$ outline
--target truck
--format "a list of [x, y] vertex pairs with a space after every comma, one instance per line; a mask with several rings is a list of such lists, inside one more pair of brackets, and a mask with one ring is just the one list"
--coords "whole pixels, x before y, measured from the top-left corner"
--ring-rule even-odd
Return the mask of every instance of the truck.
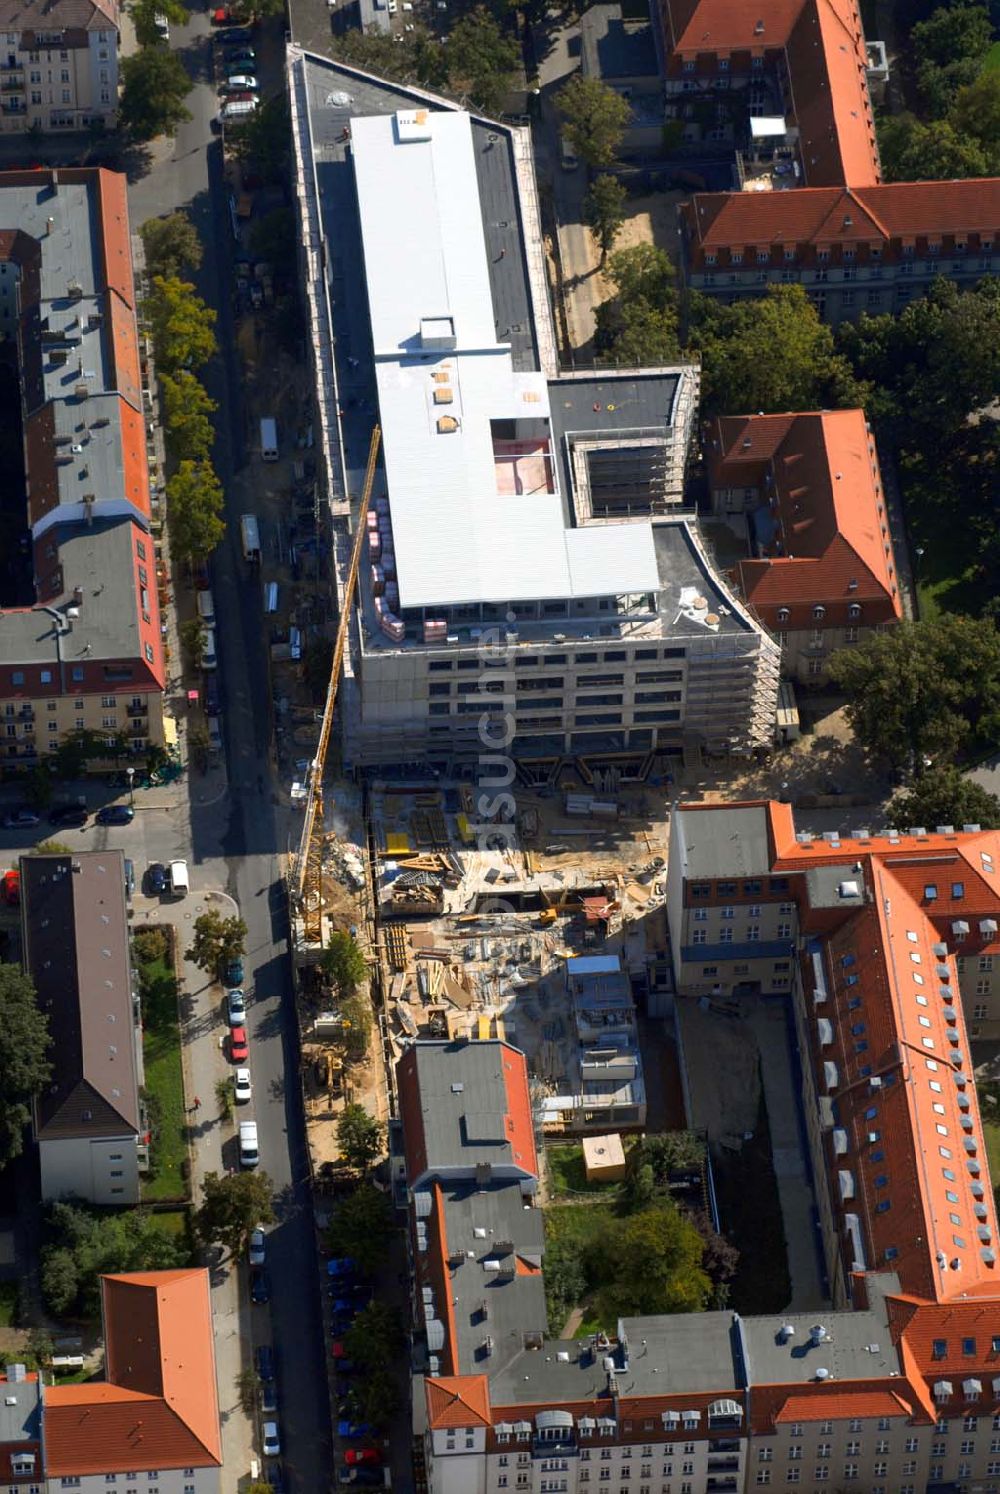
[[244, 559], [250, 563], [259, 563], [261, 558], [258, 522], [256, 516], [252, 514], [242, 514], [240, 521], [242, 547]]

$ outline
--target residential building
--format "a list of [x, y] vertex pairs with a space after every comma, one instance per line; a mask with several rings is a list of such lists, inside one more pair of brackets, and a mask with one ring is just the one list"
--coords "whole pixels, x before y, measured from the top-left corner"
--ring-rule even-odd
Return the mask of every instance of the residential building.
[[599, 80], [619, 93], [629, 103], [630, 115], [623, 132], [620, 153], [623, 158], [663, 155], [663, 91], [653, 26], [648, 17], [625, 16], [619, 0], [600, 0], [583, 11], [580, 20], [580, 66], [583, 77]]
[[426, 1364], [413, 1386], [416, 1469], [431, 1493], [592, 1494], [591, 1485], [625, 1494], [704, 1494], [798, 1484], [816, 1494], [855, 1483], [869, 1494], [1000, 1491], [1000, 1281], [997, 1274], [997, 1220], [962, 1006], [956, 949], [995, 951], [1000, 897], [1000, 834], [971, 828], [815, 837], [796, 831], [790, 805], [771, 803], [681, 806], [673, 814], [667, 910], [679, 1000], [762, 989], [787, 996], [794, 1015], [819, 1231], [833, 1305], [822, 1311], [753, 1316], [722, 1312], [620, 1319], [613, 1334], [561, 1340], [548, 1336], [544, 1305], [544, 1240], [536, 1206], [525, 1059], [508, 1044], [482, 1042], [414, 1044], [398, 1065], [404, 1171], [410, 1215], [416, 1332], [426, 1340]]
[[716, 418], [706, 433], [706, 463], [712, 508], [731, 523], [744, 525], [751, 556], [735, 565], [734, 580], [748, 608], [780, 640], [783, 674], [806, 684], [822, 679], [830, 653], [865, 640], [902, 617], [894, 554], [874, 439], [860, 409], [839, 411]]
[[[749, 750], [772, 739], [777, 691], [778, 648], [713, 569], [693, 519], [678, 515], [698, 386], [697, 368], [563, 372], [558, 368], [528, 132], [472, 117], [440, 100], [400, 89], [292, 50], [289, 66], [294, 135], [305, 169], [298, 175], [307, 290], [316, 339], [316, 380], [321, 402], [329, 395], [317, 445], [331, 495], [337, 487], [348, 402], [332, 396], [370, 358], [377, 391], [386, 490], [375, 493], [360, 579], [357, 635], [341, 689], [346, 759], [351, 765], [419, 759], [466, 762], [481, 755], [485, 738], [520, 757], [693, 748]], [[403, 276], [398, 271], [399, 224], [420, 221]], [[336, 266], [331, 278], [351, 287], [331, 313], [328, 277], [313, 274], [318, 263]], [[341, 326], [335, 347], [352, 355], [343, 368], [326, 355], [330, 314]], [[339, 547], [338, 585], [342, 592], [350, 547]]]
[[51, 1037], [52, 1081], [34, 1102], [34, 1134], [39, 1147], [43, 1200], [75, 1198], [99, 1205], [138, 1204], [140, 1165], [146, 1161], [145, 1129], [139, 1092], [143, 1072], [139, 1004], [133, 988], [122, 852], [110, 850], [21, 857], [20, 891], [24, 967], [34, 983], [40, 1008], [47, 1018]]
[[834, 323], [860, 315], [895, 311], [922, 294], [940, 274], [967, 288], [997, 269], [1000, 178], [840, 187], [808, 187], [785, 192], [697, 193], [680, 210], [686, 276], [690, 287], [728, 300], [763, 294], [770, 284], [801, 283], [825, 320]]
[[0, 133], [75, 131], [114, 128], [117, 122], [120, 7], [117, 0], [0, 0], [0, 83], [4, 94], [0, 106]]
[[124, 177], [102, 169], [64, 169], [0, 173], [0, 331], [17, 362], [18, 408], [13, 367], [7, 364], [5, 413], [22, 427], [24, 474], [9, 473], [10, 483], [23, 486], [26, 521], [17, 549], [24, 563], [11, 565], [0, 590], [0, 618], [4, 639], [0, 678], [0, 765], [27, 766], [53, 752], [71, 732], [86, 731], [107, 745], [107, 762], [144, 754], [164, 741], [163, 690], [165, 676], [147, 460], [142, 382]]
[[617, 954], [581, 956], [565, 960], [565, 994], [567, 1007], [573, 1018], [572, 1056], [567, 1066], [568, 1085], [557, 1085], [541, 1102], [542, 1124], [547, 1133], [590, 1134], [642, 1128], [646, 1120], [646, 1094], [631, 984]]
[[49, 1494], [69, 1487], [87, 1494], [105, 1494], [110, 1484], [129, 1494], [219, 1494], [222, 1450], [208, 1271], [186, 1269], [104, 1276], [101, 1281], [105, 1379], [45, 1388], [43, 1412], [44, 1463]]
[[28, 1372], [23, 1364], [10, 1363], [0, 1376], [0, 1488], [20, 1494], [41, 1494], [44, 1477], [41, 1454], [41, 1417], [42, 1385], [37, 1372]]

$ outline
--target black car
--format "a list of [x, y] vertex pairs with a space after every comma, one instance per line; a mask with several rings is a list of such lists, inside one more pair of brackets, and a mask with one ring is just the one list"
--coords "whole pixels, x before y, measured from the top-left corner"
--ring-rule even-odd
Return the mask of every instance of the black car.
[[270, 1300], [270, 1287], [267, 1272], [262, 1268], [253, 1268], [250, 1273], [250, 1301], [256, 1305], [266, 1305]]
[[220, 700], [217, 674], [210, 672], [205, 675], [204, 694], [205, 710], [207, 715], [211, 717], [219, 715], [220, 709]]
[[166, 890], [168, 878], [166, 868], [162, 863], [152, 863], [148, 868], [146, 874], [146, 883], [148, 891], [151, 895], [160, 895]]
[[3, 827], [8, 829], [33, 827], [39, 824], [40, 816], [36, 811], [27, 806], [20, 806], [15, 809], [6, 813], [3, 819]]
[[87, 822], [87, 810], [80, 805], [65, 804], [54, 807], [50, 812], [48, 818], [51, 825], [66, 828], [76, 828], [83, 827]]
[[218, 31], [215, 35], [214, 39], [217, 44], [224, 47], [236, 44], [250, 44], [253, 39], [253, 29], [246, 26], [237, 26]]
[[256, 1367], [259, 1378], [265, 1381], [275, 1379], [275, 1363], [273, 1350], [270, 1345], [259, 1345], [256, 1350]]
[[99, 808], [96, 817], [96, 822], [101, 825], [109, 825], [120, 826], [130, 824], [134, 818], [135, 811], [131, 805], [117, 804]]
[[272, 1464], [268, 1467], [266, 1475], [268, 1483], [275, 1492], [275, 1494], [283, 1494], [287, 1486], [280, 1465]]

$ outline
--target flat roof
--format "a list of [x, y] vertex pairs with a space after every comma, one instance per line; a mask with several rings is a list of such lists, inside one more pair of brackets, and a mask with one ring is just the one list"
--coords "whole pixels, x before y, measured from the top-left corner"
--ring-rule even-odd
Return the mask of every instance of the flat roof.
[[659, 73], [652, 27], [648, 20], [625, 22], [620, 3], [598, 3], [587, 8], [580, 19], [582, 69], [585, 76], [600, 78], [606, 82], [641, 78], [658, 79]]
[[680, 807], [674, 811], [671, 835], [671, 855], [680, 858], [684, 877], [690, 880], [769, 875], [771, 868], [767, 808], [763, 805], [726, 805], [720, 808]]

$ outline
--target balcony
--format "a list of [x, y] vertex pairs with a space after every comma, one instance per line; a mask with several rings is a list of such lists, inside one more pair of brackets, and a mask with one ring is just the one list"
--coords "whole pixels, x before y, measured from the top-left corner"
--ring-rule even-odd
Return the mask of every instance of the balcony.
[[731, 1454], [721, 1455], [709, 1452], [707, 1465], [709, 1473], [722, 1473], [739, 1470], [739, 1456]]
[[127, 708], [127, 715], [131, 718], [144, 718], [148, 716], [148, 706], [146, 703], [136, 704], [132, 703]]
[[24, 93], [25, 87], [23, 72], [17, 76], [6, 72], [0, 75], [0, 93]]
[[710, 1457], [720, 1454], [731, 1453], [739, 1454], [740, 1450], [740, 1441], [735, 1438], [728, 1438], [726, 1439], [718, 1439], [713, 1442], [709, 1450]]
[[708, 1476], [705, 1487], [709, 1494], [730, 1494], [730, 1490], [735, 1494], [738, 1488], [738, 1478], [734, 1475], [719, 1478]]

